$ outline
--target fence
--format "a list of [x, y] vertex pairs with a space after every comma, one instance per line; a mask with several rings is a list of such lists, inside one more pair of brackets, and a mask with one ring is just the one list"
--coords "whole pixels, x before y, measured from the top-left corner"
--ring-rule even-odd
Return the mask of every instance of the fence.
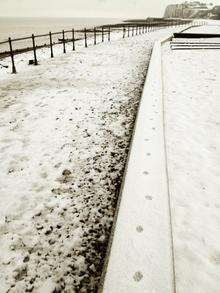
[[[81, 30], [74, 30], [74, 28], [70, 30], [63, 30], [60, 32], [49, 32], [48, 34], [36, 35], [32, 34], [31, 36], [21, 38], [13, 39], [9, 37], [7, 41], [0, 42], [0, 46], [8, 44], [9, 50], [4, 52], [0, 54], [0, 57], [6, 57], [10, 56], [11, 60], [13, 74], [17, 73], [14, 56], [29, 51], [33, 51], [33, 60], [29, 60], [30, 64], [38, 65], [37, 50], [45, 47], [50, 49], [50, 57], [54, 59], [54, 52], [53, 47], [58, 44], [62, 44], [64, 55], [67, 51], [66, 44], [68, 43], [72, 43], [72, 50], [75, 51], [76, 49], [76, 42], [84, 40], [85, 47], [88, 47], [88, 38], [92, 39], [95, 46], [98, 42], [99, 35], [102, 43], [107, 39], [108, 43], [111, 39], [111, 33], [114, 31], [122, 32], [123, 38], [137, 35], [154, 31], [162, 28], [183, 25], [185, 25], [191, 22], [191, 20], [180, 20], [166, 19], [157, 20], [159, 19], [151, 21], [142, 21], [111, 25], [107, 25]], [[27, 47], [20, 49], [13, 49], [14, 43], [21, 41], [25, 41], [30, 40], [32, 44], [31, 47]], [[41, 38], [48, 38], [48, 43], [37, 45], [35, 41]], [[56, 36], [57, 40], [54, 41]]]

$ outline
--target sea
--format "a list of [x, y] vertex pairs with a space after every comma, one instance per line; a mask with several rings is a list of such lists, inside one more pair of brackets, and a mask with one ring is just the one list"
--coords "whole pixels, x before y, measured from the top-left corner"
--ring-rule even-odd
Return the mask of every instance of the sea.
[[[10, 17], [0, 17], [0, 42], [6, 41], [9, 37], [13, 38], [17, 38], [29, 36], [33, 34], [45, 34], [50, 32], [48, 31], [54, 32], [58, 32], [63, 30], [68, 30], [73, 28], [75, 29], [90, 28], [96, 26], [107, 24], [111, 24], [118, 23], [123, 21], [122, 19], [112, 18], [82, 18], [78, 17], [70, 18], [40, 18], [34, 17], [30, 18], [26, 17], [24, 18], [18, 17], [20, 18]], [[8, 45], [0, 45], [0, 52], [6, 50]], [[17, 48], [20, 46], [19, 42], [15, 44]]]

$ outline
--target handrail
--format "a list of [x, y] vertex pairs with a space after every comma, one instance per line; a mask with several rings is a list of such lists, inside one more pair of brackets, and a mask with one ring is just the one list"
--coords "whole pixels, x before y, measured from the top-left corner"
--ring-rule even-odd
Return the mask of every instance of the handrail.
[[[4, 58], [10, 56], [12, 64], [12, 73], [16, 73], [15, 63], [14, 56], [19, 54], [33, 50], [34, 56], [34, 65], [38, 65], [36, 50], [40, 48], [50, 48], [51, 54], [51, 58], [55, 57], [54, 56], [53, 51], [53, 46], [59, 44], [63, 44], [63, 53], [66, 54], [66, 43], [73, 42], [72, 50], [75, 51], [75, 42], [85, 39], [85, 47], [89, 46], [88, 45], [87, 38], [92, 35], [94, 39], [94, 45], [98, 44], [97, 43], [97, 36], [100, 35], [101, 37], [101, 42], [104, 42], [105, 38], [109, 42], [111, 38], [111, 32], [116, 31], [120, 32], [121, 30], [123, 33], [123, 38], [132, 36], [149, 32], [166, 27], [170, 26], [185, 25], [193, 21], [191, 20], [177, 20], [169, 19], [171, 20], [162, 21], [154, 20], [156, 21], [149, 20], [144, 22], [130, 23], [108, 24], [91, 28], [87, 28], [75, 30], [74, 29], [63, 30], [59, 32], [50, 32], [46, 34], [40, 34], [17, 38], [8, 38], [8, 40], [0, 42], [0, 46], [1, 45], [9, 44], [9, 51], [5, 51], [0, 53], [0, 57]], [[17, 49], [13, 49], [13, 42], [24, 41], [26, 40], [31, 40], [33, 46], [24, 48]], [[43, 37], [48, 37], [48, 43], [42, 44], [41, 45], [36, 43], [36, 39]], [[53, 37], [57, 35], [61, 36], [54, 42]], [[75, 35], [75, 33], [80, 33], [80, 37]], [[71, 33], [73, 36], [66, 35]]]

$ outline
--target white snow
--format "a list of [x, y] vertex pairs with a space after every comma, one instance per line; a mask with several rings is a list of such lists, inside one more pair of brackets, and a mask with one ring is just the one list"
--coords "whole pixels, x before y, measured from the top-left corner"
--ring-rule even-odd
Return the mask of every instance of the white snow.
[[[162, 75], [160, 71], [160, 52], [157, 51], [155, 61], [151, 63], [139, 113], [126, 174], [123, 187], [117, 221], [103, 288], [105, 293], [130, 292], [142, 292], [215, 293], [219, 292], [220, 282], [220, 212], [220, 185], [219, 181], [220, 171], [220, 138], [219, 134], [220, 120], [220, 103], [219, 99], [220, 89], [219, 77], [220, 69], [220, 50], [187, 50], [171, 51], [169, 42], [165, 42], [162, 52]], [[210, 32], [214, 28], [204, 27], [204, 32]], [[165, 136], [165, 155], [162, 137]], [[167, 165], [167, 183], [164, 170]], [[163, 98], [164, 107], [160, 106]], [[164, 122], [164, 132], [161, 126]], [[156, 106], [157, 111], [152, 110]], [[168, 190], [165, 189], [168, 182]]]
[[[0, 232], [0, 292], [22, 292], [26, 290], [39, 292], [48, 291], [74, 288], [83, 292], [88, 288], [94, 290], [99, 280], [113, 218], [116, 200], [130, 139], [131, 133], [149, 58], [153, 40], [168, 34], [171, 29], [123, 40], [117, 33], [113, 36], [114, 42], [102, 44], [85, 49], [82, 42], [75, 53], [71, 51], [71, 43], [67, 47], [67, 55], [62, 55], [62, 46], [55, 46], [55, 59], [49, 59], [49, 49], [37, 50], [40, 66], [27, 66], [28, 60], [33, 58], [32, 52], [16, 56], [17, 75], [10, 75], [10, 69], [1, 68], [0, 77]], [[4, 64], [10, 64], [10, 59], [5, 59]]]
[[192, 27], [185, 32], [188, 33], [199, 33], [216, 34], [220, 34], [220, 26], [219, 22], [214, 22], [210, 24], [210, 20], [209, 23], [209, 25], [198, 26], [196, 27]]
[[[163, 52], [163, 61], [164, 91], [166, 126], [166, 141], [168, 153], [168, 167], [172, 212], [172, 220], [174, 240], [174, 248], [176, 279], [176, 289], [178, 293], [218, 293], [220, 286], [220, 223], [220, 185], [219, 181], [220, 173], [220, 99], [220, 85], [219, 81], [220, 69], [220, 50], [185, 50], [171, 51], [168, 44], [165, 44]], [[214, 28], [207, 26], [193, 29], [190, 31], [212, 33]]]

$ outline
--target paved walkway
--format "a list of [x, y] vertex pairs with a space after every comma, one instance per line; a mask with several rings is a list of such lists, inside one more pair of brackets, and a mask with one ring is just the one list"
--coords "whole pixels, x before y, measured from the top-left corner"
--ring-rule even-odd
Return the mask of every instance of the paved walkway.
[[[104, 293], [134, 293], [141, 292], [170, 293], [174, 292], [183, 293], [218, 293], [220, 286], [220, 239], [219, 235], [220, 217], [220, 202], [219, 198], [220, 190], [219, 178], [220, 174], [220, 136], [218, 135], [220, 126], [220, 102], [219, 98], [220, 86], [218, 78], [220, 71], [220, 50], [184, 50], [172, 51], [168, 42], [163, 45], [162, 52], [162, 68], [161, 64], [161, 50], [159, 42], [155, 48], [143, 95], [139, 113], [122, 194], [121, 202], [104, 286]], [[210, 27], [203, 27], [204, 32], [208, 32]], [[198, 27], [195, 31], [203, 29]], [[165, 145], [163, 140], [165, 136]]]
[[[220, 72], [220, 50], [186, 50], [170, 51], [169, 44], [165, 44], [163, 51], [164, 99], [165, 103], [166, 131], [166, 142], [168, 154], [168, 167], [172, 214], [172, 221], [174, 241], [174, 252], [176, 279], [176, 288], [178, 293], [218, 293], [220, 286], [220, 216], [220, 202], [219, 198], [220, 188], [219, 178], [220, 174], [220, 102], [219, 98], [220, 90], [219, 76]], [[193, 32], [203, 31], [207, 33], [213, 31], [213, 26], [193, 29]]]

